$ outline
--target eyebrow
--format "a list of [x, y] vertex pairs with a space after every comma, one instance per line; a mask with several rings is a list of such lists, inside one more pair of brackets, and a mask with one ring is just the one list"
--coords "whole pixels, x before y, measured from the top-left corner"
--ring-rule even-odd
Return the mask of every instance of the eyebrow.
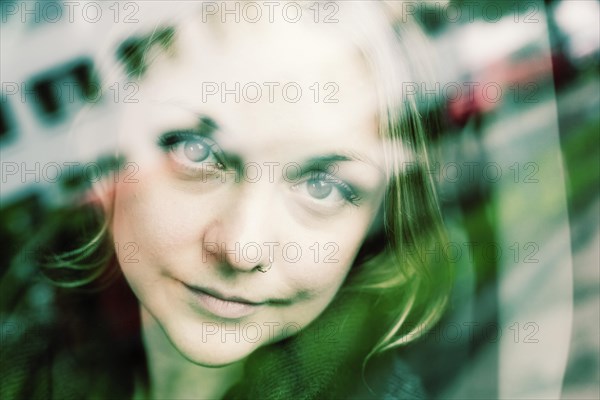
[[323, 155], [311, 157], [304, 161], [301, 165], [301, 170], [321, 170], [326, 171], [333, 165], [339, 162], [360, 162], [368, 165], [382, 172], [380, 167], [373, 160], [366, 156], [352, 151], [346, 151], [342, 153], [331, 153]]
[[199, 120], [197, 127], [199, 135], [212, 139], [214, 133], [220, 129], [219, 125], [210, 117], [202, 116]]
[[[352, 151], [345, 151], [342, 153], [330, 153], [311, 157], [303, 161], [300, 165], [301, 171], [312, 171], [316, 170], [327, 171], [331, 166], [338, 162], [360, 162], [371, 166], [383, 173], [382, 168], [368, 156]], [[197, 127], [199, 135], [214, 140], [214, 134], [222, 128], [211, 118], [207, 116], [199, 116], [199, 121]], [[226, 151], [222, 151], [230, 163], [234, 165], [236, 169], [240, 169], [243, 162], [240, 156]]]
[[312, 157], [306, 160], [305, 163], [307, 165], [322, 164], [329, 165], [338, 162], [347, 162], [356, 161], [371, 165], [378, 168], [375, 162], [365, 155], [352, 151], [345, 151], [342, 153], [333, 153]]

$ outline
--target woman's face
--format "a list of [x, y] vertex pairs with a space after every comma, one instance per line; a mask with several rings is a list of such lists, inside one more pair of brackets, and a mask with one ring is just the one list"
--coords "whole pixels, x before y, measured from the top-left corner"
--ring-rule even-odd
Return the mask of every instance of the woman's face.
[[157, 322], [172, 344], [187, 358], [201, 365], [218, 366], [241, 360], [257, 348], [294, 334], [314, 320], [329, 304], [344, 281], [378, 211], [385, 187], [377, 128], [375, 88], [364, 62], [352, 44], [315, 26], [272, 24], [216, 26], [198, 23], [180, 28], [172, 56], [160, 55], [140, 84], [137, 104], [128, 104], [121, 135], [121, 148], [128, 162], [136, 164], [136, 174], [117, 183], [112, 230], [120, 264], [148, 319]]

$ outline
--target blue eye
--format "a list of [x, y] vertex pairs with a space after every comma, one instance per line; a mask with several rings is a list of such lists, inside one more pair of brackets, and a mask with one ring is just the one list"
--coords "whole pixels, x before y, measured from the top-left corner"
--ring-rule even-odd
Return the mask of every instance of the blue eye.
[[206, 145], [203, 141], [197, 140], [189, 140], [183, 143], [183, 154], [191, 161], [196, 162], [200, 162], [204, 161], [211, 155], [211, 151], [210, 147]]
[[360, 199], [356, 192], [352, 187], [342, 180], [334, 176], [324, 172], [312, 172], [310, 177], [294, 185], [293, 189], [300, 194], [305, 195], [313, 201], [325, 204], [332, 206], [339, 205], [346, 203], [350, 203], [357, 206]]
[[317, 199], [323, 199], [328, 197], [334, 189], [333, 184], [324, 180], [312, 178], [306, 181], [307, 187], [307, 192], [313, 197]]
[[159, 145], [177, 164], [190, 171], [195, 171], [203, 169], [207, 169], [207, 165], [216, 166], [216, 169], [225, 169], [217, 144], [211, 140], [201, 136], [197, 133], [193, 131], [176, 131], [164, 134], [159, 139]]

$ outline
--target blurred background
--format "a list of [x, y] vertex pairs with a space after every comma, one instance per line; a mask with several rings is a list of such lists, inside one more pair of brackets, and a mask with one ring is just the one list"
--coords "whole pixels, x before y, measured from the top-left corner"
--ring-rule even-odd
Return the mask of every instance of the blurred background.
[[[508, 1], [388, 1], [391, 14], [400, 22], [411, 15], [419, 20], [436, 48], [440, 63], [439, 80], [433, 87], [413, 82], [404, 87], [404, 96], [435, 97], [442, 109], [421, 112], [443, 112], [444, 129], [434, 140], [438, 160], [430, 172], [438, 183], [451, 240], [446, 249], [432, 249], [426, 257], [447, 257], [457, 264], [457, 282], [448, 314], [438, 326], [413, 345], [399, 351], [421, 376], [432, 398], [529, 398], [600, 399], [600, 142], [600, 3], [594, 0]], [[0, 56], [1, 97], [0, 106], [1, 209], [0, 226], [0, 280], [11, 265], [26, 264], [35, 259], [35, 249], [23, 250], [28, 241], [67, 200], [106, 167], [102, 161], [72, 152], [69, 130], [80, 110], [93, 103], [99, 119], [109, 118], [112, 105], [135, 99], [136, 87], [112, 81], [100, 66], [110, 54], [112, 64], [137, 45], [131, 26], [139, 27], [158, 8], [146, 9], [147, 2], [107, 2], [1, 1]], [[100, 130], [89, 142], [90, 155], [109, 145]], [[4, 336], [8, 305], [1, 304], [0, 325]], [[40, 293], [29, 296], [27, 301], [45, 301]]]

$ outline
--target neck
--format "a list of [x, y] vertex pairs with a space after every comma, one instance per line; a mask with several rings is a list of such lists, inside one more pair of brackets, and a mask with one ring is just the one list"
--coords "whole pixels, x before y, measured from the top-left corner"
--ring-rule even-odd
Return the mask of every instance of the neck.
[[155, 319], [145, 308], [141, 307], [142, 334], [148, 363], [149, 386], [146, 390], [147, 397], [155, 399], [176, 398], [221, 399], [230, 387], [242, 377], [243, 361], [221, 367], [207, 367], [193, 363], [184, 357], [173, 345]]

